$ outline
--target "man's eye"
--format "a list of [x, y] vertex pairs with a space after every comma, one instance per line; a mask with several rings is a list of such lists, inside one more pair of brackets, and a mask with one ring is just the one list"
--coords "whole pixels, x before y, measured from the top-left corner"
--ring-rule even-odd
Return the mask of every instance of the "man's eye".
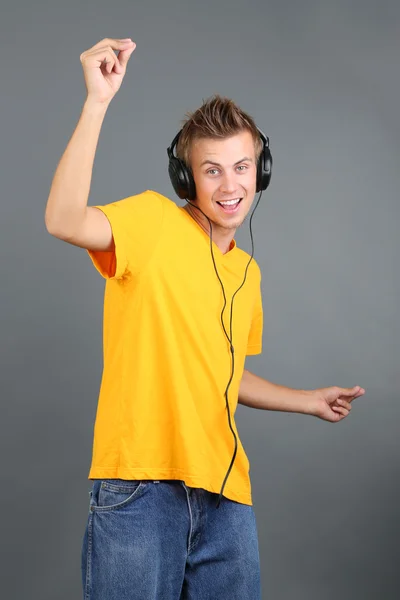
[[[247, 168], [247, 166], [245, 165], [240, 165], [236, 168], [243, 170], [246, 170]], [[207, 174], [212, 174], [212, 172], [216, 172], [219, 170], [215, 169], [211, 169], [207, 171]]]

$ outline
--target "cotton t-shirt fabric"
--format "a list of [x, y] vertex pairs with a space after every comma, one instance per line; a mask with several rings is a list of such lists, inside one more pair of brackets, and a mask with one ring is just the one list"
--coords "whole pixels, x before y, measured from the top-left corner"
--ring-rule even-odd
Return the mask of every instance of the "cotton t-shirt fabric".
[[[180, 479], [188, 485], [219, 493], [233, 455], [235, 441], [229, 426], [225, 390], [231, 374], [231, 351], [220, 320], [225, 298], [212, 261], [209, 236], [185, 209], [158, 192], [149, 190], [97, 208], [105, 214], [111, 224], [115, 246], [113, 251], [87, 251], [99, 273], [105, 278], [103, 329], [103, 370], [94, 428], [92, 461], [88, 478], [154, 479]], [[254, 258], [249, 266], [245, 283], [234, 298], [232, 327], [234, 352], [234, 376], [228, 391], [232, 426], [238, 439], [237, 455], [223, 491], [225, 497], [252, 506], [249, 462], [239, 437], [234, 419], [245, 356], [261, 352], [263, 319], [260, 270]], [[215, 263], [225, 289], [226, 305], [223, 317], [226, 331], [230, 336], [230, 313], [232, 296], [242, 282], [250, 256], [233, 242], [225, 255], [212, 241]]]

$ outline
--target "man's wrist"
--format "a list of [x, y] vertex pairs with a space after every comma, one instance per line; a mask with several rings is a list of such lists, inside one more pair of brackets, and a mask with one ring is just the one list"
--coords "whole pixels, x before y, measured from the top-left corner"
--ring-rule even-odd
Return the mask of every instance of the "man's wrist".
[[109, 102], [101, 102], [95, 101], [87, 97], [83, 106], [82, 111], [96, 116], [104, 117], [108, 109]]
[[303, 414], [311, 415], [315, 416], [317, 408], [317, 397], [316, 390], [300, 390], [301, 395], [300, 402], [300, 408], [299, 412]]

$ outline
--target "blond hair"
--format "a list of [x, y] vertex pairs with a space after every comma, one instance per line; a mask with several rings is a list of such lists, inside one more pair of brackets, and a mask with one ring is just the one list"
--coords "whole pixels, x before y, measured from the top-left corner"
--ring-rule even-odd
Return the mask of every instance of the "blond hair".
[[263, 144], [258, 130], [254, 120], [250, 115], [245, 112], [231, 99], [216, 94], [206, 100], [195, 112], [187, 112], [185, 118], [182, 122], [182, 131], [176, 146], [176, 156], [182, 160], [190, 169], [191, 163], [191, 150], [193, 141], [206, 138], [219, 139], [226, 138], [241, 132], [247, 130], [251, 133], [254, 141], [256, 162], [257, 163], [263, 148]]

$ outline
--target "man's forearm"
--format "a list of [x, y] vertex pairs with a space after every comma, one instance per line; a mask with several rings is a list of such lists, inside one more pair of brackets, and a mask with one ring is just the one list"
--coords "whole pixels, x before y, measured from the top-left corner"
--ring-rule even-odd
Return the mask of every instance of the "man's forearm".
[[94, 159], [101, 129], [108, 106], [107, 104], [101, 104], [86, 100], [83, 106], [78, 123], [72, 136], [56, 169], [51, 186], [45, 212], [45, 222], [47, 230], [56, 236], [73, 234], [84, 218], [87, 205], [91, 182]]
[[243, 405], [250, 407], [259, 409], [312, 414], [314, 405], [313, 401], [314, 397], [313, 390], [300, 390], [290, 388], [273, 383], [258, 376], [246, 370], [244, 370], [239, 389], [239, 395], [238, 402]]

